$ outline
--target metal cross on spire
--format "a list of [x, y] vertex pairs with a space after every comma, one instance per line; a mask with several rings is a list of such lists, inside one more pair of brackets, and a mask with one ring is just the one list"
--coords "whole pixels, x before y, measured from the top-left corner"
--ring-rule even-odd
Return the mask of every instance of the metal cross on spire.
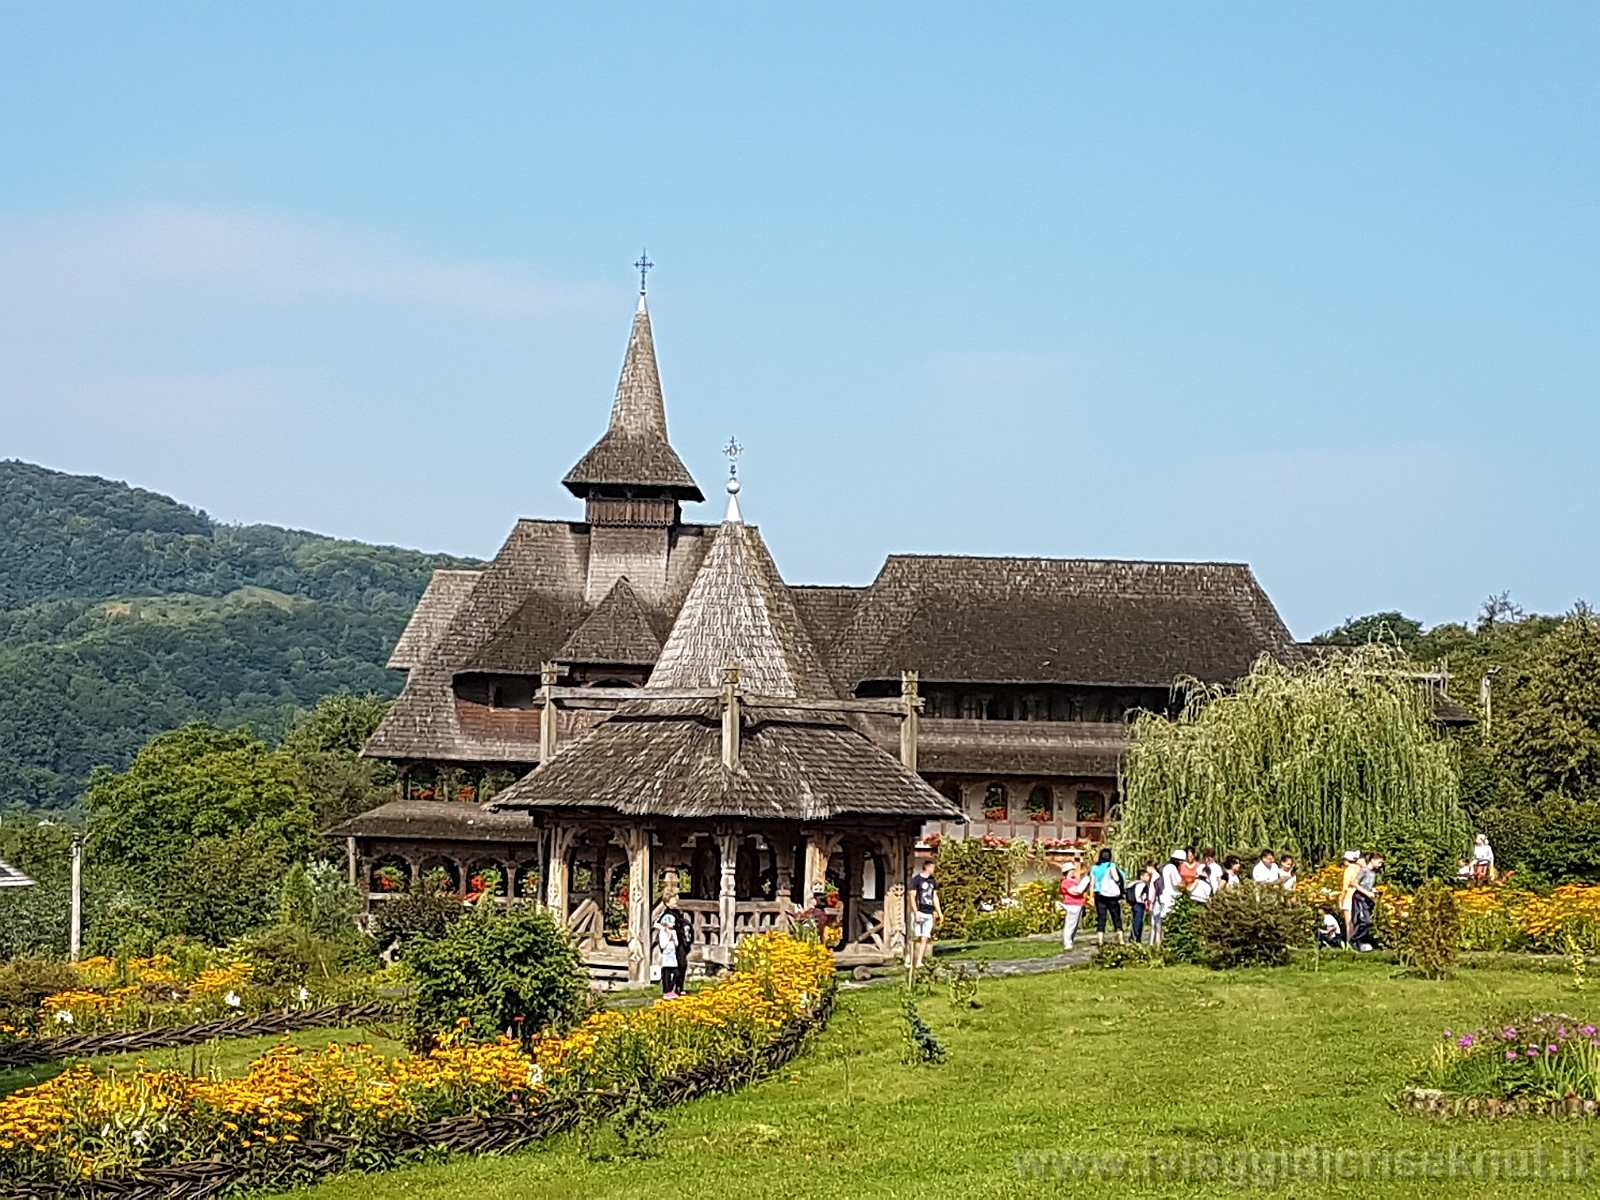
[[633, 265], [640, 273], [640, 292], [641, 296], [646, 294], [646, 285], [647, 273], [655, 264], [648, 259], [646, 252], [642, 249], [640, 258]]
[[732, 436], [728, 444], [722, 451], [730, 459], [730, 478], [736, 477], [738, 458], [745, 448]]

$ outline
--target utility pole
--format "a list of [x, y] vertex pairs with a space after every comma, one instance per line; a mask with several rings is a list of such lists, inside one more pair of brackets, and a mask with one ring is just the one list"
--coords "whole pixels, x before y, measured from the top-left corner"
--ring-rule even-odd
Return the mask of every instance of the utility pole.
[[70, 868], [70, 909], [69, 962], [77, 962], [81, 959], [82, 943], [82, 868], [84, 839], [83, 835], [75, 833], [72, 838]]
[[1486, 739], [1490, 734], [1492, 722], [1492, 683], [1494, 678], [1500, 671], [1502, 667], [1497, 666], [1489, 669], [1480, 681], [1480, 704], [1484, 714], [1483, 734]]

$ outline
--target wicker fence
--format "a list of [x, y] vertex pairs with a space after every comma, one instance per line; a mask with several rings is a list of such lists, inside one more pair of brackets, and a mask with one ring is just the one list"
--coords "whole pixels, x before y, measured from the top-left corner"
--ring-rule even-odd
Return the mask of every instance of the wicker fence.
[[[577, 1127], [586, 1118], [609, 1116], [628, 1099], [623, 1092], [597, 1092], [582, 1097], [556, 1096], [543, 1103], [535, 1113], [484, 1117], [451, 1117], [401, 1132], [381, 1146], [346, 1138], [301, 1143], [292, 1159], [267, 1167], [210, 1160], [149, 1169], [124, 1177], [107, 1177], [81, 1183], [18, 1185], [0, 1193], [0, 1200], [215, 1200], [225, 1194], [250, 1189], [284, 1189], [313, 1182], [348, 1169], [397, 1164], [429, 1154], [497, 1154], [513, 1151], [539, 1139]], [[811, 1015], [790, 1024], [779, 1036], [749, 1058], [707, 1064], [663, 1078], [650, 1090], [654, 1102], [662, 1106], [678, 1104], [710, 1093], [730, 1090], [779, 1069], [798, 1054], [811, 1034], [826, 1026], [834, 1000], [829, 994]]]
[[9, 1069], [67, 1058], [123, 1053], [201, 1044], [219, 1039], [275, 1035], [305, 1029], [358, 1022], [384, 1015], [389, 1009], [382, 1001], [300, 1010], [287, 1010], [228, 1018], [186, 1026], [172, 1026], [20, 1041], [0, 1046], [0, 1069]]

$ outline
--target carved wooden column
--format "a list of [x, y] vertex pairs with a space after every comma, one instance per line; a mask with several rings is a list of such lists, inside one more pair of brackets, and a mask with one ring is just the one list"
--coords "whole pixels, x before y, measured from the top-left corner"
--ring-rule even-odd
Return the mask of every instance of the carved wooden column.
[[737, 862], [738, 850], [742, 837], [734, 833], [717, 833], [716, 838], [720, 862], [719, 904], [721, 927], [721, 946], [731, 951], [737, 941]]
[[617, 830], [617, 839], [627, 854], [629, 867], [628, 918], [628, 961], [630, 983], [644, 983], [649, 981], [652, 954], [650, 854], [651, 836], [648, 830], [640, 826], [629, 826]]
[[882, 893], [883, 901], [885, 946], [890, 954], [904, 954], [906, 947], [907, 925], [906, 892], [910, 872], [909, 859], [909, 838], [902, 833], [882, 839], [885, 879]]
[[546, 902], [558, 922], [565, 926], [569, 912], [570, 853], [575, 834], [573, 829], [566, 826], [556, 826], [550, 832], [550, 856], [545, 883]]

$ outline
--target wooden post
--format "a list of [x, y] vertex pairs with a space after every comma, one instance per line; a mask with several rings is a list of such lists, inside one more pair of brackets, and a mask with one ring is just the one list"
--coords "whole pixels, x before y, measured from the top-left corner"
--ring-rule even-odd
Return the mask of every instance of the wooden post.
[[568, 827], [557, 826], [550, 831], [550, 859], [545, 882], [546, 902], [558, 922], [564, 927], [568, 918], [570, 874], [570, 852], [575, 832]]
[[358, 858], [356, 838], [353, 834], [346, 838], [347, 866], [348, 878], [352, 887], [360, 891], [359, 882]]
[[903, 954], [907, 952], [906, 896], [909, 873], [908, 860], [909, 853], [908, 838], [904, 835], [895, 835], [885, 839], [883, 904], [886, 946], [891, 954]]
[[70, 861], [70, 905], [69, 962], [80, 961], [82, 948], [82, 868], [84, 839], [82, 834], [74, 834], [71, 842]]
[[618, 831], [618, 838], [629, 857], [628, 934], [628, 962], [630, 983], [641, 984], [649, 982], [652, 953], [652, 891], [650, 875], [650, 858], [651, 836], [649, 831], [639, 826], [631, 826]]
[[740, 742], [740, 698], [738, 689], [740, 669], [736, 662], [731, 662], [724, 667], [722, 687], [722, 762], [724, 767], [731, 771], [739, 770]]
[[721, 927], [721, 946], [730, 953], [737, 941], [737, 859], [741, 836], [735, 833], [719, 833], [716, 837], [719, 852], [720, 868], [719, 904]]
[[541, 665], [542, 701], [540, 736], [540, 764], [548, 763], [555, 755], [557, 747], [557, 707], [551, 690], [556, 686], [559, 676], [559, 668], [554, 662], [546, 662]]
[[915, 672], [902, 672], [902, 698], [904, 709], [900, 731], [900, 755], [903, 765], [913, 772], [917, 771], [917, 746], [919, 730], [919, 719], [922, 701], [919, 695], [919, 674]]

